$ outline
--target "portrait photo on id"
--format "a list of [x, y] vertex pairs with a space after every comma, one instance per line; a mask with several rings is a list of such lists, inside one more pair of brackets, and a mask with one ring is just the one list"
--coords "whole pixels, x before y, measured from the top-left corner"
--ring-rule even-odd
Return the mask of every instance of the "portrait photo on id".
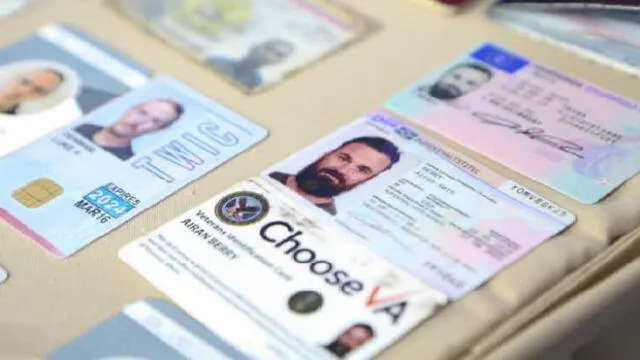
[[476, 63], [467, 62], [457, 65], [449, 69], [443, 74], [431, 85], [421, 85], [415, 90], [421, 98], [433, 98], [442, 101], [454, 101], [480, 88], [494, 77], [493, 71], [486, 66]]
[[44, 60], [40, 61], [28, 60], [14, 62], [0, 67], [0, 114], [11, 116], [38, 114], [46, 111], [65, 102], [73, 101], [80, 86], [80, 80], [76, 72], [65, 65], [56, 62]]
[[370, 325], [363, 323], [358, 323], [351, 326], [338, 335], [332, 342], [323, 347], [338, 358], [344, 358], [351, 354], [354, 351], [366, 344], [375, 337], [375, 331]]
[[107, 126], [88, 123], [84, 123], [74, 128], [75, 131], [105, 151], [123, 161], [127, 161], [134, 156], [133, 142], [138, 139], [167, 129], [174, 123], [179, 120], [184, 112], [184, 107], [176, 101], [165, 98], [158, 98], [142, 102], [130, 108], [120, 115], [117, 119]]
[[347, 128], [342, 129], [328, 137], [295, 154], [268, 170], [263, 174], [283, 185], [290, 191], [296, 194], [325, 212], [335, 216], [346, 210], [374, 191], [382, 189], [385, 185], [419, 165], [419, 159], [412, 154], [405, 153], [400, 149], [401, 143], [361, 121]]
[[245, 55], [239, 58], [235, 58], [220, 56], [211, 57], [208, 61], [209, 65], [228, 77], [236, 81], [248, 89], [254, 89], [262, 85], [266, 82], [261, 72], [262, 69], [281, 64], [295, 52], [295, 46], [292, 42], [279, 38], [271, 38], [257, 43], [253, 45], [247, 50]]

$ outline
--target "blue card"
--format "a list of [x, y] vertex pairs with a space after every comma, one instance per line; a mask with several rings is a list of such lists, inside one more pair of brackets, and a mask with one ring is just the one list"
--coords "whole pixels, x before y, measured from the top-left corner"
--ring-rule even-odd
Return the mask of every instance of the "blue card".
[[265, 129], [247, 120], [173, 79], [162, 77], [96, 110], [62, 130], [53, 133], [0, 160], [0, 174], [12, 174], [0, 183], [0, 217], [59, 257], [69, 256], [139, 213], [263, 139], [267, 134]]
[[243, 360], [248, 358], [228, 343], [168, 302], [156, 299], [151, 299], [131, 304], [115, 316], [101, 323], [63, 347], [48, 355], [44, 360], [55, 360], [118, 359], [122, 360], [129, 359], [177, 360], [200, 359], [234, 359]]

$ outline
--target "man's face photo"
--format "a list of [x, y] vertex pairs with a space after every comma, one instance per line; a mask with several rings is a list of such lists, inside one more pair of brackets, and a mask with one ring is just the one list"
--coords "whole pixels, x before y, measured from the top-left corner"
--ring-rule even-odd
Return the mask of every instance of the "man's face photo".
[[357, 186], [371, 179], [386, 169], [393, 163], [389, 155], [369, 145], [359, 142], [354, 142], [342, 146], [335, 150], [328, 153], [298, 173], [296, 177], [297, 185], [304, 191], [312, 195], [322, 197], [334, 197]]
[[429, 95], [437, 99], [446, 101], [456, 99], [476, 89], [486, 83], [492, 78], [492, 74], [490, 70], [479, 65], [470, 64], [460, 66], [453, 69], [444, 74], [434, 85], [430, 87]]
[[74, 130], [120, 159], [126, 161], [135, 155], [132, 143], [139, 137], [157, 132], [166, 128], [180, 118], [184, 110], [182, 106], [173, 100], [165, 99], [155, 99], [140, 104], [131, 108], [121, 115], [117, 120], [107, 127], [85, 123], [75, 128]]
[[116, 122], [110, 128], [110, 132], [114, 135], [123, 138], [133, 138], [137, 137], [160, 130], [164, 128], [176, 120], [181, 115], [175, 103], [163, 100], [154, 100], [142, 104], [129, 110]]
[[0, 104], [11, 105], [18, 105], [23, 102], [35, 100], [42, 98], [50, 94], [59, 88], [63, 81], [63, 77], [61, 73], [51, 69], [39, 69], [16, 77], [7, 82], [0, 90]]
[[367, 329], [363, 327], [359, 326], [354, 326], [346, 331], [338, 337], [338, 343], [352, 350], [359, 347], [363, 345], [367, 342], [372, 338], [372, 333]]
[[373, 338], [374, 334], [373, 330], [370, 326], [363, 324], [358, 324], [351, 327], [338, 336], [338, 338], [328, 345], [324, 347], [339, 357], [344, 357], [354, 350], [364, 345]]
[[271, 40], [257, 45], [250, 49], [247, 58], [260, 65], [260, 66], [273, 65], [281, 62], [292, 54], [294, 50], [293, 44], [283, 40]]

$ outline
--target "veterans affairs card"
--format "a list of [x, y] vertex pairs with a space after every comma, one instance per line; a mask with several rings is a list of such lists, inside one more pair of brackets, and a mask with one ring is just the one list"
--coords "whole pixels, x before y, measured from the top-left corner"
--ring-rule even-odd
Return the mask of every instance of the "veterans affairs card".
[[563, 230], [575, 221], [574, 215], [518, 184], [501, 177], [468, 158], [458, 154], [411, 128], [383, 111], [369, 115], [339, 130], [264, 172], [263, 176], [281, 185], [283, 191], [338, 222], [370, 248], [452, 298], [457, 299], [472, 290], [541, 243]]
[[68, 127], [45, 137], [0, 160], [0, 174], [12, 174], [0, 183], [0, 216], [57, 256], [69, 256], [94, 240], [117, 227], [149, 207], [253, 145], [266, 136], [266, 130], [247, 120], [173, 79], [163, 77], [100, 108]]
[[35, 35], [0, 50], [0, 156], [7, 154], [67, 124], [108, 101], [146, 83], [148, 74], [146, 69], [106, 46], [74, 28], [60, 25], [50, 25], [40, 29]]
[[227, 359], [242, 360], [248, 359], [243, 354], [170, 303], [156, 299], [149, 299], [126, 306], [119, 314], [99, 324], [61, 348], [48, 355], [44, 360], [85, 360], [89, 359], [112, 360], [203, 360], [208, 359], [223, 360]]
[[370, 359], [445, 304], [447, 298], [368, 250], [340, 229], [312, 214], [264, 179], [257, 178], [240, 183], [120, 250], [121, 258], [198, 320], [248, 357], [256, 359], [320, 359], [331, 358]]
[[151, 32], [184, 50], [248, 92], [257, 91], [281, 81], [288, 75], [333, 52], [340, 47], [357, 39], [369, 30], [369, 22], [353, 11], [333, 1], [321, 0], [184, 0], [180, 1], [164, 0], [113, 0], [123, 12], [141, 23]]
[[414, 84], [387, 102], [388, 108], [518, 172], [584, 204], [592, 204], [602, 199], [640, 170], [640, 106], [634, 102], [526, 59], [492, 44], [485, 44], [440, 70]]

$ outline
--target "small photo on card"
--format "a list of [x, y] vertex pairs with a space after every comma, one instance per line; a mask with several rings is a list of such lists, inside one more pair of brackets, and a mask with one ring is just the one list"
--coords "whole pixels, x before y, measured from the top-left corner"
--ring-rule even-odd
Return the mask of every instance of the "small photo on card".
[[57, 256], [68, 256], [164, 198], [262, 140], [267, 135], [265, 130], [186, 86], [170, 78], [158, 78], [146, 85], [98, 109], [66, 128], [51, 134], [5, 157], [0, 160], [0, 173], [12, 175], [0, 182], [0, 216], [22, 232]]
[[359, 39], [371, 29], [371, 23], [353, 10], [333, 1], [320, 0], [162, 0], [112, 0], [114, 5], [125, 14], [137, 21], [151, 33], [175, 45], [247, 92], [255, 92], [280, 82], [289, 75], [334, 52], [339, 48]]
[[0, 50], [0, 156], [7, 154], [63, 126], [115, 98], [145, 84], [149, 74], [148, 70], [132, 61], [123, 55], [74, 28], [61, 25], [50, 25], [42, 28], [34, 35], [4, 48]]
[[593, 204], [603, 199], [640, 170], [640, 104], [540, 64], [493, 44], [484, 44], [415, 83], [386, 102], [389, 109], [497, 162], [549, 187], [583, 204]]
[[447, 303], [446, 295], [431, 288], [363, 246], [350, 235], [296, 203], [275, 184], [266, 179], [256, 178], [243, 181], [121, 249], [119, 255], [124, 261], [201, 323], [252, 359], [370, 359], [404, 335]]
[[380, 111], [365, 116], [322, 139], [263, 172], [262, 176], [281, 186], [282, 191], [330, 221], [336, 222], [372, 250], [454, 299], [458, 299], [540, 244], [571, 225], [575, 220], [575, 215], [522, 186], [491, 171], [475, 161], [446, 147], [385, 112]]
[[43, 360], [85, 360], [89, 359], [102, 360], [193, 360], [199, 359], [232, 360], [244, 360], [248, 358], [239, 351], [180, 310], [172, 304], [163, 300], [149, 299], [126, 306], [123, 311], [99, 324], [47, 356]]

